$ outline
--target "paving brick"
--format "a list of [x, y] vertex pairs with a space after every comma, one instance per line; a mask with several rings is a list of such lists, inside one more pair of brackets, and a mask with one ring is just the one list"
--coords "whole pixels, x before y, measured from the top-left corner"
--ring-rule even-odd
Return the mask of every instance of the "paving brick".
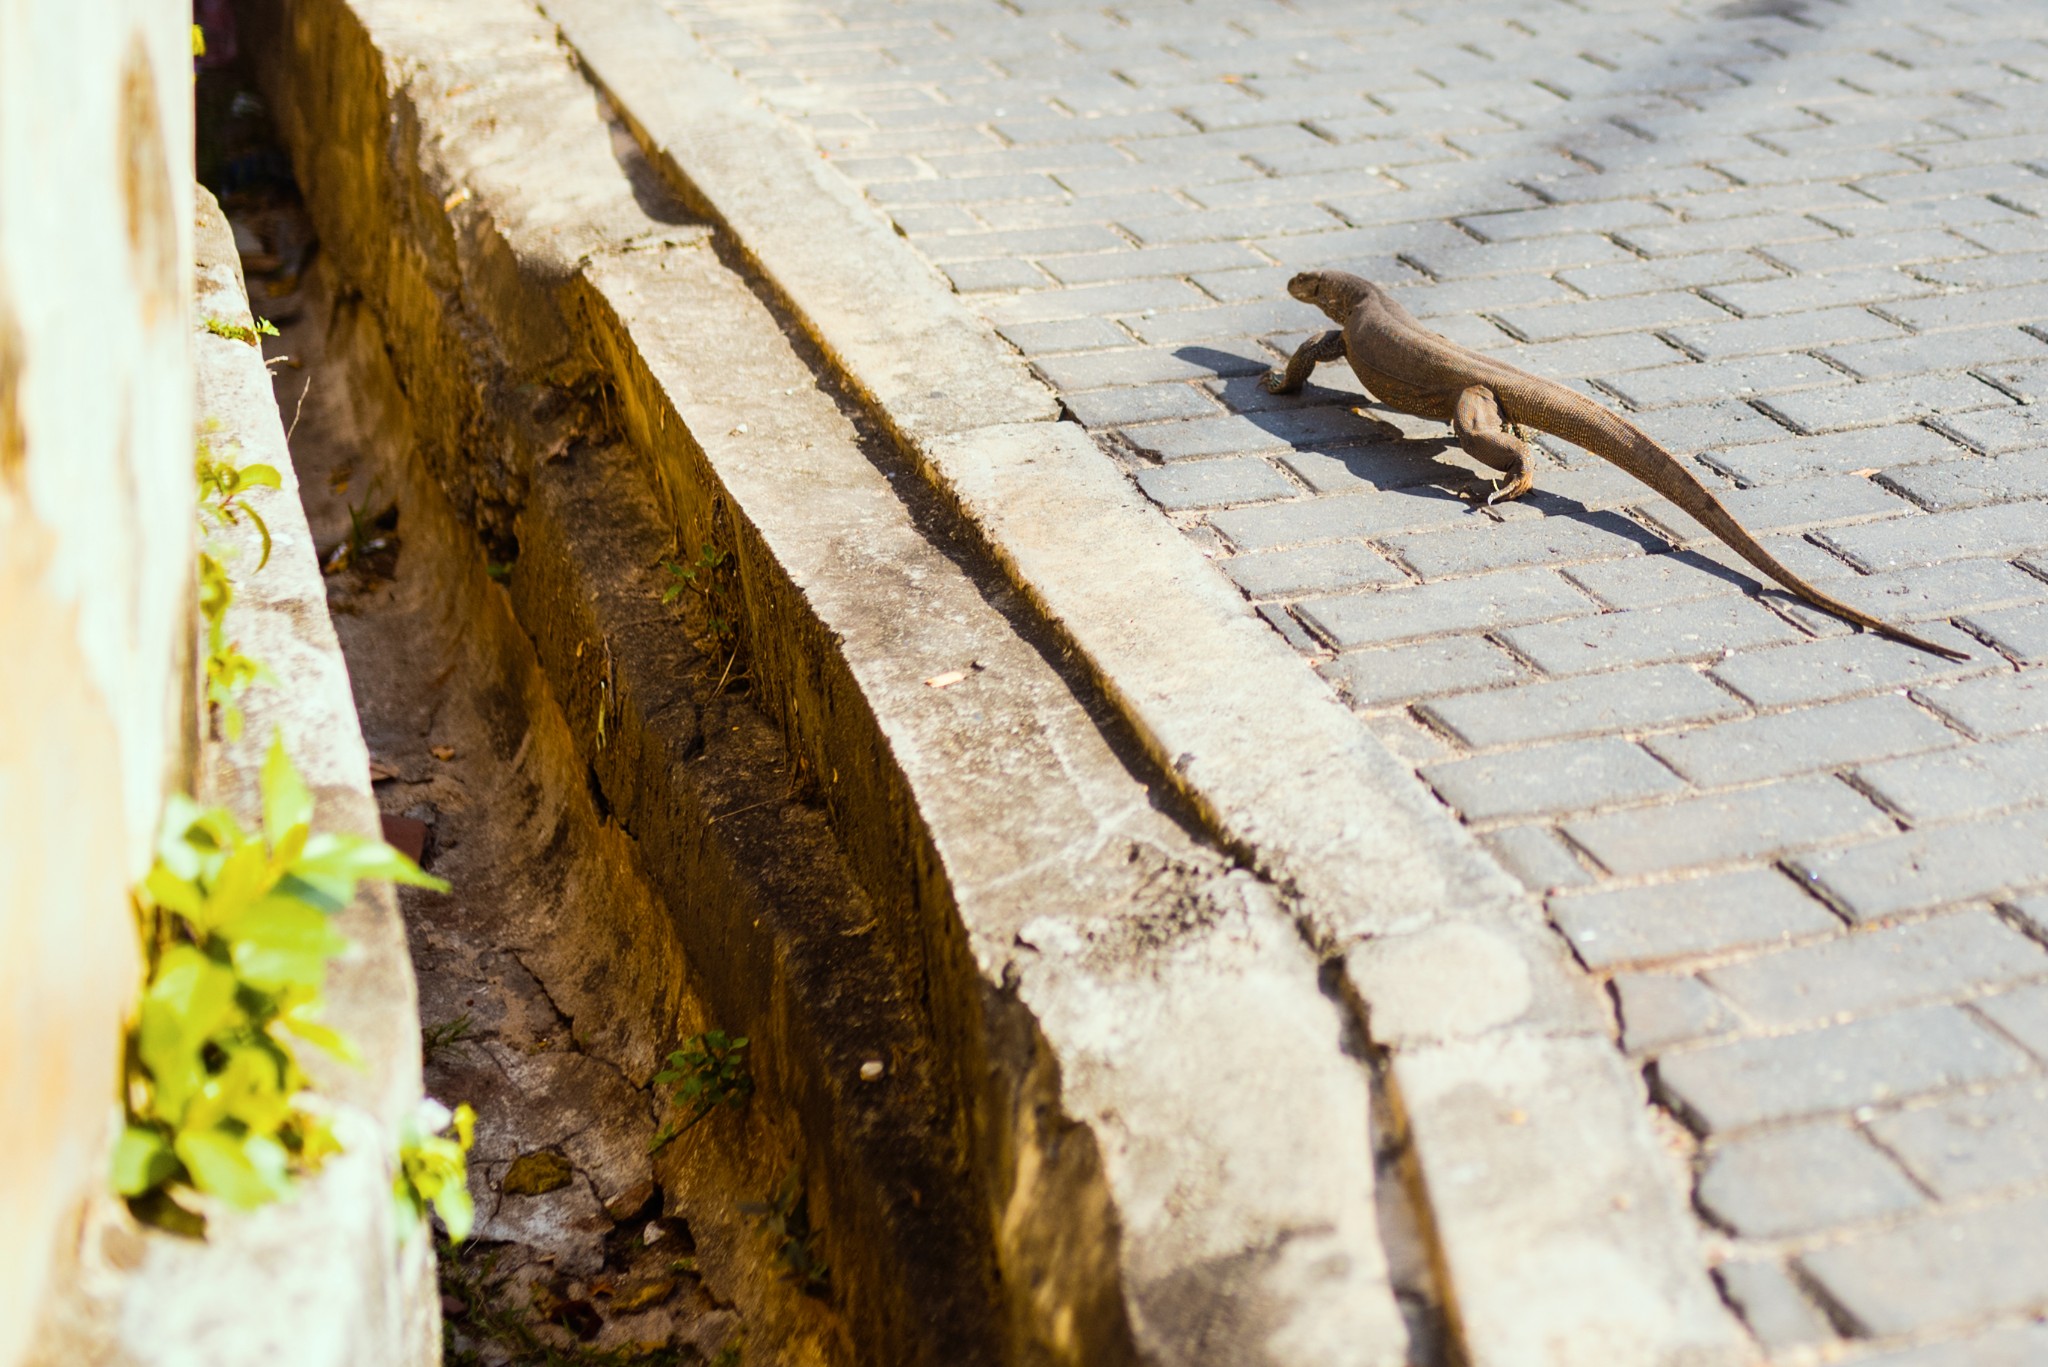
[[1376, 706], [1406, 701], [1434, 693], [1513, 682], [1526, 676], [1527, 670], [1503, 651], [1478, 636], [1453, 636], [1408, 646], [1341, 654], [1323, 669], [1359, 706]]
[[1729, 1134], [1760, 1123], [1822, 1116], [1868, 1105], [1905, 1100], [1925, 1093], [2013, 1076], [2030, 1068], [2027, 1057], [1954, 1006], [1931, 1006], [1793, 1034], [1733, 1041], [1664, 1055], [1656, 1066], [1661, 1089], [1699, 1131], [1711, 1135]]
[[1652, 258], [1729, 249], [1740, 250], [1835, 236], [1835, 231], [1810, 218], [1794, 214], [1762, 214], [1756, 216], [1618, 227], [1613, 234], [1623, 245]]
[[2009, 253], [1922, 265], [1914, 272], [1940, 284], [1977, 289], [2041, 283], [2048, 280], [2048, 251]]
[[1003, 292], [1044, 288], [1051, 284], [1047, 277], [1025, 261], [1000, 259], [957, 262], [941, 269], [958, 293]]
[[1066, 199], [1067, 191], [1055, 181], [1042, 175], [1016, 175], [885, 182], [868, 187], [868, 196], [884, 207], [948, 203], [973, 204], [1016, 199]]
[[1871, 1123], [1872, 1132], [1914, 1175], [1944, 1200], [1955, 1200], [2048, 1176], [2048, 1083], [2028, 1079], [1980, 1094], [1947, 1098], [1931, 1106], [1880, 1116]]
[[1582, 810], [1643, 800], [1681, 790], [1685, 784], [1633, 743], [1613, 738], [1574, 741], [1427, 765], [1420, 771], [1427, 782], [1469, 821]]
[[1816, 777], [1788, 780], [1764, 787], [1696, 797], [1670, 804], [1577, 818], [1565, 824], [1566, 834], [1610, 871], [1622, 877], [1766, 858], [1790, 849], [1895, 829], [1892, 823], [1867, 800], [1834, 778]]
[[2048, 510], [2035, 503], [2016, 503], [1920, 514], [1876, 523], [1834, 528], [1816, 533], [1816, 539], [1857, 566], [1870, 571], [1941, 563], [1950, 560], [1991, 555], [2011, 556], [2048, 545]]
[[1748, 485], [1770, 485], [1823, 474], [1839, 474], [1933, 460], [1955, 459], [1961, 448], [1926, 428], [1915, 425], [1900, 425], [1777, 440], [1704, 452], [1698, 458], [1709, 467]]
[[[1713, 677], [1762, 708], [1772, 708], [1808, 704], [1919, 684], [1988, 667], [1978, 646], [1978, 660], [1958, 665], [1914, 648], [1867, 632], [1799, 644], [1780, 649], [1740, 655], [1711, 666]], [[1967, 650], [1972, 643], [1953, 629], [1923, 625], [1923, 630], [1932, 638]]]
[[1816, 211], [1814, 217], [1832, 227], [1855, 236], [1873, 233], [1893, 233], [1930, 228], [1969, 228], [1980, 224], [2010, 221], [2019, 217], [2018, 213], [1983, 198], [1966, 197], [1949, 200], [1873, 206], [1860, 209], [1828, 209]]
[[1967, 994], [1973, 990], [2048, 976], [2048, 951], [1985, 910], [1973, 909], [1917, 923], [1866, 931], [1709, 970], [1704, 978], [1754, 1020], [1768, 1027], [1819, 1021]]
[[1420, 243], [1403, 249], [1403, 255], [1420, 266], [1436, 281], [1452, 281], [1529, 274], [1540, 275], [1566, 267], [1630, 261], [1629, 254], [1604, 237], [1588, 233], [1573, 233], [1509, 242], [1479, 242], [1459, 234], [1452, 240]]
[[1694, 294], [1679, 291], [1614, 299], [1581, 301], [1538, 307], [1491, 310], [1518, 337], [1529, 342], [1544, 342], [1610, 333], [1647, 331], [1677, 325], [1727, 319], [1728, 313]]
[[1798, 633], [1782, 619], [1747, 599], [1735, 598], [1605, 613], [1572, 621], [1520, 627], [1502, 633], [1502, 639], [1517, 652], [1552, 674], [1577, 674], [1594, 670], [1717, 657], [1728, 651], [1795, 639]]
[[1579, 298], [1572, 291], [1537, 273], [1510, 276], [1454, 280], [1424, 284], [1389, 286], [1389, 293], [1419, 319], [1428, 320], [1468, 312], [1496, 313], [1500, 310], [1534, 306], [1542, 307]]
[[1952, 683], [1916, 687], [1913, 696], [1957, 722], [1972, 734], [1987, 740], [2048, 727], [2048, 674], [2017, 674], [2008, 672]]
[[1499, 359], [1546, 377], [1563, 381], [1598, 375], [1606, 377], [1629, 371], [1666, 366], [1688, 359], [1684, 354], [1655, 337], [1632, 333], [1538, 344], [1517, 344], [1503, 335], [1497, 344], [1487, 349]]
[[1418, 586], [1307, 601], [1297, 609], [1304, 619], [1341, 649], [1410, 640], [1435, 634], [1489, 629], [1505, 625], [1557, 617], [1584, 610], [1587, 601], [1551, 571], [1528, 568]]
[[1168, 420], [1220, 416], [1221, 409], [1206, 391], [1186, 383], [1137, 386], [1066, 394], [1062, 400], [1072, 415], [1086, 426], [1094, 428]]
[[1584, 963], [1594, 970], [1661, 962], [1828, 935], [1840, 931], [1840, 922], [1821, 904], [1779, 873], [1768, 869], [1749, 870], [1627, 889], [1593, 891], [1552, 897], [1549, 912]]
[[1457, 222], [1487, 242], [1503, 242], [1572, 233], [1602, 233], [1621, 228], [1647, 230], [1650, 225], [1670, 224], [1674, 221], [1670, 212], [1655, 205], [1622, 201], [1552, 206], [1496, 213], [1466, 214]]
[[1063, 320], [1105, 322], [1110, 315], [1138, 315], [1147, 310], [1171, 311], [1207, 302], [1194, 289], [1176, 279], [1134, 281], [1044, 291], [986, 303], [985, 311], [1007, 333], [1014, 325]]
[[1171, 511], [1176, 511], [1282, 498], [1299, 493], [1299, 487], [1269, 462], [1249, 457], [1227, 459], [1184, 461], [1139, 471], [1136, 480], [1140, 488], [1157, 503]]
[[998, 330], [1004, 338], [1027, 356], [1111, 348], [1130, 345], [1132, 337], [1105, 319], [1083, 318], [1040, 323], [1023, 323], [1003, 326]]
[[2001, 1030], [2039, 1058], [2048, 1058], [2048, 985], [2036, 985], [1976, 1000], [1974, 1008]]
[[1566, 576], [1611, 608], [1626, 610], [1686, 602], [1704, 598], [1754, 592], [1758, 580], [1753, 571], [1723, 563], [1706, 547], [1706, 554], [1695, 550], [1571, 566], [1565, 569]]
[[1943, 511], [2026, 498], [2048, 498], [2048, 462], [2035, 452], [1979, 459], [1964, 458], [1883, 473], [1883, 481], [1932, 511]]
[[1887, 804], [1918, 823], [1953, 819], [2048, 800], [2048, 735], [2032, 735], [1864, 766], [1857, 780]]
[[1122, 322], [1144, 342], [1154, 345], [1197, 344], [1235, 336], [1268, 336], [1287, 333], [1291, 339], [1321, 328], [1318, 322], [1302, 313], [1303, 306], [1289, 299], [1274, 298], [1208, 307], [1153, 311], [1124, 317]]
[[1386, 546], [1426, 580], [1520, 566], [1632, 555], [1664, 548], [1664, 542], [1627, 519], [1609, 512], [1565, 517], [1540, 517], [1503, 524], [1490, 522], [1451, 530], [1387, 537]]
[[2048, 446], [2048, 406], [1993, 407], [1984, 411], [1946, 413], [1936, 421], [1936, 426], [1979, 452], [1996, 455], [2031, 448], [2037, 451]]
[[1973, 612], [1962, 623], [1966, 629], [1988, 640], [2000, 650], [2023, 665], [2032, 665], [2048, 662], [2048, 606], [2038, 602], [1997, 610]]
[[1746, 1238], [1781, 1238], [1918, 1209], [1926, 1199], [1896, 1165], [1853, 1128], [1826, 1124], [1799, 1126], [1735, 1140], [1718, 1147], [1708, 1159], [1698, 1185], [1698, 1202], [1711, 1218]]
[[1321, 654], [1324, 648], [1301, 624], [1284, 603], [1268, 602], [1257, 605], [1258, 614], [1295, 650], [1307, 655]]
[[1496, 828], [1481, 835], [1480, 843], [1532, 892], [1539, 894], [1592, 882], [1592, 876], [1553, 829], [1546, 825], [1531, 824]]
[[1715, 286], [1705, 291], [1706, 296], [1745, 316], [1756, 316], [1903, 299], [1933, 292], [1933, 286], [1896, 268], [1875, 268], [1824, 275]]
[[1130, 348], [1090, 355], [1034, 358], [1032, 367], [1049, 383], [1066, 393], [1108, 386], [1147, 384], [1222, 376], [1258, 376], [1271, 368], [1277, 358], [1251, 342], [1223, 342], [1192, 348]]
[[1698, 358], [1712, 360], [1755, 354], [1803, 350], [1900, 337], [1903, 329], [1865, 310], [1854, 308], [1835, 308], [1763, 317], [1681, 325], [1664, 330], [1673, 342]]
[[1249, 415], [1225, 414], [1182, 421], [1148, 424], [1125, 429], [1124, 436], [1138, 452], [1169, 462], [1192, 458], [1285, 449], [1293, 441], [1328, 440], [1332, 435], [1343, 436], [1356, 424], [1340, 409], [1310, 409]]
[[1719, 726], [1649, 739], [1648, 748], [1681, 774], [1707, 787], [1751, 782], [1954, 745], [1958, 739], [1952, 731], [1899, 695], [1880, 696], [1727, 723]]
[[2032, 811], [1999, 818], [1913, 831], [1837, 850], [1809, 853], [1795, 858], [1793, 868], [1853, 920], [1869, 921], [2048, 884], [2048, 813]]
[[[2048, 1241], [2039, 1237], [2043, 1221], [2048, 1219], [2048, 1196], [1971, 1211], [1938, 1213], [1846, 1244], [1804, 1254], [1799, 1263], [1858, 1324], [1873, 1335], [1903, 1334], [1952, 1325], [1965, 1325], [1998, 1313], [2031, 1310], [2048, 1301]], [[1984, 1362], [1972, 1355], [1958, 1361]]]
[[927, 238], [917, 241], [918, 250], [941, 264], [964, 260], [1040, 256], [1049, 254], [1109, 251], [1129, 247], [1122, 238], [1103, 225], [1088, 225], [1006, 232], [979, 231]]
[[1238, 551], [1253, 551], [1353, 537], [1373, 537], [1392, 532], [1444, 525], [1470, 515], [1468, 503], [1436, 489], [1403, 489], [1359, 495], [1335, 495], [1302, 500], [1286, 506], [1235, 511], [1213, 517], [1210, 522]]
[[1631, 1053], [1652, 1052], [1676, 1043], [1688, 1042], [1731, 1031], [1741, 1023], [1727, 1005], [1695, 978], [1661, 973], [1620, 973], [1610, 980], [1621, 1020], [1623, 1049]]
[[1665, 408], [1633, 416], [1632, 421], [1661, 445], [1676, 452], [1744, 443], [1774, 440], [1785, 436], [1785, 427], [1738, 398], [1718, 398], [1707, 403]]
[[1256, 598], [1330, 592], [1367, 585], [1405, 582], [1402, 572], [1372, 549], [1358, 542], [1339, 542], [1301, 548], [1237, 555], [1221, 562], [1223, 570], [1248, 594]]
[[1824, 358], [1857, 375], [1873, 379], [1935, 371], [1979, 368], [1997, 363], [2048, 359], [2048, 343], [2008, 325], [1988, 328], [1882, 340], [1848, 345], [1829, 345], [1822, 353]]
[[1599, 383], [1636, 409], [1652, 409], [1708, 401], [1731, 396], [1760, 395], [1822, 386], [1838, 390], [1846, 385], [1840, 372], [1811, 357], [1795, 354], [1756, 356], [1716, 362], [1696, 362], [1599, 377]]
[[1324, 209], [1308, 204], [1280, 204], [1227, 209], [1199, 210], [1185, 209], [1175, 213], [1117, 216], [1117, 224], [1144, 245], [1154, 245], [1208, 241], [1230, 241], [1281, 234], [1312, 233], [1341, 223]]
[[[1374, 490], [1463, 483], [1465, 469], [1431, 458], [1444, 451], [1443, 442], [1394, 442], [1325, 450], [1293, 450], [1280, 457], [1292, 472], [1317, 493], [1342, 494]], [[1468, 501], [1465, 521], [1482, 521], [1496, 525]]]
[[1851, 385], [1836, 385], [1759, 399], [1758, 404], [1797, 430], [1807, 433], [1914, 421], [1929, 415], [1960, 413], [1972, 409], [2007, 405], [2010, 399], [1990, 386], [1970, 376], [1927, 375]]
[[1937, 227], [1889, 234], [1871, 234], [1852, 238], [1828, 237], [1803, 242], [1770, 244], [1763, 254], [1804, 275], [1822, 275], [1836, 271], [1898, 266], [1911, 263], [1981, 256], [1981, 250], [1964, 239]]
[[1725, 1296], [1766, 1349], [1776, 1351], [1825, 1341], [1835, 1337], [1831, 1323], [1806, 1295], [1781, 1262], [1773, 1260], [1727, 1261], [1714, 1270]]
[[1926, 299], [1896, 302], [1886, 305], [1884, 311], [1922, 333], [2005, 323], [2036, 323], [2048, 317], [2048, 286], [2031, 285], [2001, 289], [1948, 294]]
[[1617, 248], [1615, 259], [1608, 264], [1581, 266], [1558, 271], [1555, 279], [1593, 298], [1607, 298], [1730, 283], [1782, 278], [1782, 271], [1755, 255], [1736, 251], [1710, 252], [1651, 260], [1631, 259]]
[[1261, 259], [1238, 243], [1197, 243], [1165, 248], [1145, 248], [1040, 257], [1039, 265], [1059, 280], [1070, 285], [1130, 280], [1262, 264]]
[[1433, 699], [1419, 709], [1428, 720], [1476, 748], [1558, 739], [1590, 734], [1650, 729], [1739, 714], [1742, 705], [1692, 670], [1675, 664], [1648, 668], [1531, 683], [1519, 687]]

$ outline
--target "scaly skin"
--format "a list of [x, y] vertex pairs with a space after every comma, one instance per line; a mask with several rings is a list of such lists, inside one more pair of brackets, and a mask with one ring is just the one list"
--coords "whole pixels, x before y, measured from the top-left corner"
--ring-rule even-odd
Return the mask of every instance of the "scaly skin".
[[1758, 570], [1805, 601], [1854, 624], [1947, 659], [1968, 660], [1969, 656], [1891, 625], [1821, 591], [1792, 572], [1757, 541], [1689, 469], [1633, 424], [1572, 390], [1466, 348], [1428, 330], [1384, 290], [1361, 277], [1333, 270], [1298, 273], [1287, 286], [1292, 297], [1319, 307], [1342, 327], [1306, 340], [1283, 369], [1266, 376], [1265, 387], [1276, 393], [1297, 392], [1317, 364], [1347, 357], [1365, 388], [1380, 402], [1397, 411], [1450, 423], [1468, 454], [1509, 477], [1488, 502], [1518, 497], [1531, 486], [1534, 468], [1530, 449], [1509, 429], [1526, 425], [1562, 438], [1613, 463], [1677, 505]]

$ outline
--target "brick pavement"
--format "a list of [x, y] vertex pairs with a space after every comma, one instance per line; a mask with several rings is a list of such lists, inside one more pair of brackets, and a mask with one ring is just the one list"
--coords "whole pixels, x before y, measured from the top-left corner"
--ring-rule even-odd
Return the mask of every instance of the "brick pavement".
[[[2048, 1297], [2048, 681], [2024, 668], [2048, 657], [2048, 355], [2048, 13], [2035, 4], [1743, 0], [1717, 5], [1508, 0], [1443, 7], [1342, 4], [670, 0], [669, 8], [818, 146], [1060, 391], [1068, 407], [1529, 887], [1616, 1003], [1620, 1040], [1677, 1120], [1724, 1292], [1775, 1360], [1838, 1354], [1895, 1367], [2048, 1360], [2036, 1314]], [[1480, 475], [1430, 423], [1369, 412], [1341, 366], [1293, 400], [1260, 393], [1254, 378], [1322, 322], [1281, 289], [1308, 264], [1370, 273], [1446, 334], [1597, 394], [1681, 452], [1785, 561], [1841, 595], [1971, 650], [1961, 667], [1861, 634], [1770, 591], [1669, 504], [1559, 442], [1535, 492], [1513, 507], [1475, 508]]]

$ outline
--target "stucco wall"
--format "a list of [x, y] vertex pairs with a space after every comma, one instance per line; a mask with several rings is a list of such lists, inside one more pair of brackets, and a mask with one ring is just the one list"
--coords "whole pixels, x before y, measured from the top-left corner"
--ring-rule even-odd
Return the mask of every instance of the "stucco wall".
[[0, 0], [0, 1081], [0, 1365], [17, 1361], [62, 1230], [86, 1185], [99, 1181], [114, 1102], [122, 1012], [135, 983], [134, 932], [124, 889], [143, 868], [164, 788], [181, 775], [192, 567], [192, 389], [187, 342], [191, 214], [189, 11], [165, 0]]

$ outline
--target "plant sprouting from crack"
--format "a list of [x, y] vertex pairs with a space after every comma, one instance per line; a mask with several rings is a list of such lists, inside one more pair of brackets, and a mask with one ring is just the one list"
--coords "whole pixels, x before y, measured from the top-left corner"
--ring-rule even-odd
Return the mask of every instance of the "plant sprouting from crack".
[[430, 1061], [440, 1054], [451, 1050], [457, 1045], [470, 1039], [474, 1033], [473, 1018], [466, 1012], [449, 1020], [423, 1027], [421, 1032], [423, 1060]]
[[313, 1099], [296, 1049], [306, 1045], [348, 1062], [357, 1057], [349, 1041], [321, 1021], [327, 964], [350, 945], [332, 923], [363, 879], [387, 879], [443, 890], [447, 887], [380, 840], [312, 829], [313, 797], [276, 738], [261, 771], [263, 827], [250, 833], [225, 808], [203, 808], [181, 795], [169, 800], [154, 864], [135, 892], [146, 974], [127, 1049], [126, 1126], [114, 1153], [113, 1184], [139, 1217], [186, 1234], [204, 1233], [203, 1217], [174, 1198], [178, 1189], [194, 1189], [242, 1210], [287, 1196], [297, 1175], [314, 1171], [340, 1147], [323, 1106]]
[[674, 604], [687, 592], [700, 600], [705, 614], [705, 627], [715, 654], [721, 659], [721, 674], [714, 692], [722, 692], [740, 659], [742, 642], [739, 633], [739, 587], [736, 562], [728, 551], [710, 544], [703, 544], [694, 563], [687, 565], [675, 559], [663, 559], [660, 567], [669, 578], [659, 598], [664, 605]]
[[777, 1243], [776, 1256], [790, 1276], [808, 1293], [822, 1294], [829, 1282], [829, 1264], [817, 1249], [821, 1231], [813, 1228], [808, 1214], [807, 1195], [801, 1172], [793, 1169], [766, 1201], [741, 1203], [739, 1210], [754, 1217], [763, 1231], [774, 1237]]
[[672, 1104], [691, 1108], [686, 1121], [672, 1120], [662, 1128], [650, 1145], [650, 1152], [657, 1151], [704, 1119], [717, 1106], [739, 1109], [755, 1090], [745, 1053], [750, 1042], [746, 1036], [730, 1037], [722, 1030], [711, 1030], [684, 1040], [682, 1047], [668, 1055], [668, 1067], [652, 1079], [657, 1087], [680, 1083], [672, 1097]]
[[221, 317], [213, 316], [205, 320], [206, 331], [210, 334], [231, 340], [240, 341], [252, 346], [259, 345], [259, 338], [264, 336], [275, 337], [280, 335], [275, 325], [266, 318], [255, 318], [252, 326], [233, 323]]

